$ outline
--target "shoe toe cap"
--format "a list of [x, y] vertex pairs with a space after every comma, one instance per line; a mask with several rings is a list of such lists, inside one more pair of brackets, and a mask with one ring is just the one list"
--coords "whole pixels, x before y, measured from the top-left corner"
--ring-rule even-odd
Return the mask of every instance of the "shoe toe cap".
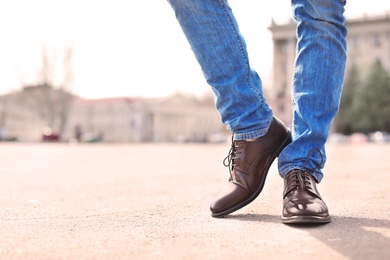
[[235, 207], [237, 205], [238, 205], [248, 197], [248, 192], [240, 186], [233, 183], [229, 183], [219, 192], [214, 200], [211, 204], [210, 207], [210, 211], [215, 214], [223, 212]]
[[326, 206], [320, 201], [302, 201], [296, 200], [298, 201], [291, 201], [285, 204], [283, 211], [284, 216], [285, 215], [291, 215], [298, 216], [296, 215], [305, 216], [328, 216], [328, 210]]

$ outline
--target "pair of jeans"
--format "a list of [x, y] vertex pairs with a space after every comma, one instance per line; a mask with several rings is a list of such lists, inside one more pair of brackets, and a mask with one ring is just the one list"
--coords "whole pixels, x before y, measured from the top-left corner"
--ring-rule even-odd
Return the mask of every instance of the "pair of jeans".
[[[325, 145], [329, 134], [332, 122], [338, 111], [344, 78], [346, 58], [346, 41], [347, 29], [345, 25], [344, 8], [347, 0], [291, 0], [293, 16], [297, 23], [297, 46], [292, 88], [292, 104], [293, 108], [292, 123], [292, 143], [287, 146], [278, 157], [279, 174], [283, 177], [293, 169], [309, 169], [319, 183], [323, 176], [322, 170], [326, 161]], [[227, 0], [168, 0], [200, 66], [207, 82], [211, 87], [215, 95], [216, 107], [221, 117], [222, 121], [233, 134], [234, 141], [264, 136], [274, 115], [264, 96], [261, 78], [251, 67], [244, 38], [240, 32], [238, 24], [230, 7]]]

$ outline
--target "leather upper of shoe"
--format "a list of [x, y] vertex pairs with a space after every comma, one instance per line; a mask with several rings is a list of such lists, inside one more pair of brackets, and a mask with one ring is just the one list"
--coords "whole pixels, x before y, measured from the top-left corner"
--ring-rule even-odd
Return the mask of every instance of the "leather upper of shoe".
[[325, 203], [322, 199], [318, 190], [317, 190], [315, 178], [307, 172], [302, 170], [292, 170], [286, 177], [284, 180], [284, 191], [283, 200], [284, 198], [283, 215], [284, 217], [295, 216], [312, 216], [325, 217], [329, 216], [328, 209]]
[[237, 140], [232, 142], [232, 146], [230, 151], [224, 162], [225, 166], [229, 167], [230, 175], [229, 183], [219, 192], [216, 198], [212, 203], [210, 208], [212, 212], [217, 212], [226, 210], [240, 203], [255, 193], [264, 183], [269, 165], [276, 155], [275, 154], [288, 137], [290, 133], [287, 127], [279, 120], [274, 118], [267, 133], [263, 136], [253, 141]]

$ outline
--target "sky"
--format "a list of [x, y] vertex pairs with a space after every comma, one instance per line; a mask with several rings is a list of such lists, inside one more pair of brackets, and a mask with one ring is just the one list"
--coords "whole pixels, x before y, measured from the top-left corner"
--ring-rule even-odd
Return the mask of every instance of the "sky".
[[[64, 78], [62, 65], [64, 50], [69, 46], [72, 50], [72, 71], [73, 79], [69, 88], [71, 92], [85, 98], [105, 98], [123, 96], [133, 96], [152, 97], [167, 96], [177, 92], [199, 95], [211, 90], [205, 82], [201, 70], [196, 60], [167, 0], [145, 0], [139, 1], [119, 0], [0, 0], [0, 95], [20, 90], [21, 86], [39, 82], [42, 65], [42, 46], [44, 46], [54, 67], [52, 76], [55, 84], [60, 84]], [[268, 27], [273, 19], [278, 23], [286, 23], [291, 19], [290, 0], [229, 0], [241, 31], [247, 42], [251, 65], [260, 75], [266, 88], [269, 84], [272, 65], [272, 40]], [[366, 15], [384, 14], [390, 7], [388, 0], [370, 0], [368, 5], [366, 0], [349, 0], [346, 7], [346, 18]]]

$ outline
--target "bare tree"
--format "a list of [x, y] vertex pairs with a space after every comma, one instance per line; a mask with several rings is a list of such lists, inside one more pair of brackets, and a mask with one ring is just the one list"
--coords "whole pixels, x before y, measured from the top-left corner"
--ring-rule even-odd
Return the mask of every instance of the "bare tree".
[[[42, 60], [41, 68], [39, 72], [39, 80], [37, 85], [24, 86], [24, 91], [27, 95], [27, 104], [37, 113], [38, 117], [45, 122], [46, 126], [56, 130], [61, 136], [65, 128], [67, 123], [73, 95], [71, 93], [71, 86], [73, 79], [72, 61], [73, 51], [72, 47], [69, 46], [64, 49], [63, 56], [62, 71], [57, 71], [57, 51], [53, 49], [50, 54], [46, 46], [42, 44], [41, 53]], [[60, 74], [61, 78], [58, 82], [56, 80]]]
[[60, 124], [59, 125], [59, 130], [61, 135], [65, 129], [68, 119], [69, 112], [71, 105], [73, 95], [70, 95], [71, 91], [71, 86], [73, 82], [72, 57], [73, 59], [73, 50], [69, 45], [65, 50], [64, 54], [63, 65], [64, 73], [64, 77], [61, 84], [60, 83], [59, 89], [61, 93], [59, 103], [60, 103], [59, 120]]

